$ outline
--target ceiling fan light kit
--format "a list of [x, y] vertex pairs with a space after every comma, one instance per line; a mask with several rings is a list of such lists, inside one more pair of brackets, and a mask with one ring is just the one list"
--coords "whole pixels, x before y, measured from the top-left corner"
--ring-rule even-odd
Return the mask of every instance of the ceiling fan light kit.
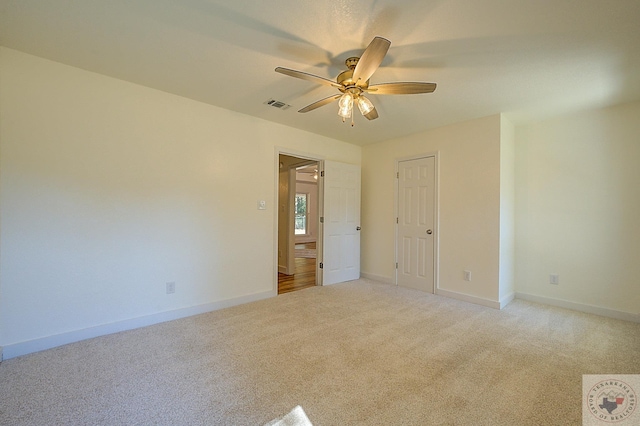
[[342, 120], [347, 119], [352, 117], [353, 102], [353, 96], [351, 93], [347, 92], [340, 97], [338, 103], [338, 115], [344, 119]]
[[367, 98], [361, 95], [357, 99], [357, 101], [358, 107], [362, 115], [365, 116], [371, 112], [374, 108], [374, 106], [371, 101]]
[[311, 74], [281, 67], [277, 67], [274, 71], [293, 77], [336, 88], [343, 94], [333, 95], [315, 102], [299, 110], [300, 113], [306, 113], [332, 102], [338, 99], [338, 114], [344, 121], [351, 117], [353, 127], [353, 106], [355, 102], [363, 116], [369, 120], [378, 119], [378, 114], [373, 103], [362, 94], [386, 94], [390, 95], [430, 93], [436, 90], [436, 83], [414, 82], [402, 82], [386, 83], [369, 86], [369, 79], [381, 64], [392, 42], [382, 37], [375, 37], [360, 57], [350, 57], [344, 62], [348, 69], [339, 74], [335, 82], [331, 80]]

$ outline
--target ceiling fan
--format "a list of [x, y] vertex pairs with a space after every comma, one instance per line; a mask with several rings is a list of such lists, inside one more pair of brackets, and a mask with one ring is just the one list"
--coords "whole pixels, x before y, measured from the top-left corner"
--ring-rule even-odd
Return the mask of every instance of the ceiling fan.
[[436, 83], [418, 82], [398, 82], [369, 85], [369, 80], [382, 62], [392, 42], [376, 35], [360, 57], [351, 57], [345, 60], [345, 64], [348, 69], [340, 74], [335, 81], [311, 74], [282, 67], [276, 67], [275, 71], [289, 76], [306, 80], [338, 89], [342, 93], [333, 95], [317, 101], [299, 110], [300, 113], [306, 113], [337, 100], [339, 108], [338, 115], [342, 117], [343, 122], [350, 117], [353, 127], [353, 104], [357, 105], [363, 116], [370, 120], [378, 118], [378, 114], [373, 103], [363, 93], [388, 95], [432, 93], [436, 88]]

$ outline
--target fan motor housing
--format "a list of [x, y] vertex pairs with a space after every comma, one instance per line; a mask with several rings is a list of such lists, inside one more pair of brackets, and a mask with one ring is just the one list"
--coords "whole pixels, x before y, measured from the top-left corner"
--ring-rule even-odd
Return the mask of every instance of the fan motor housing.
[[345, 64], [349, 70], [354, 70], [360, 58], [358, 57], [350, 57], [345, 60]]
[[[339, 74], [337, 78], [337, 83], [343, 86], [345, 90], [339, 89], [344, 92], [348, 89], [356, 87], [356, 83], [353, 79], [354, 70], [360, 58], [356, 57], [349, 57], [345, 62], [345, 64], [349, 69]], [[368, 88], [369, 80], [368, 80], [362, 84], [359, 84], [357, 87], [364, 89]]]

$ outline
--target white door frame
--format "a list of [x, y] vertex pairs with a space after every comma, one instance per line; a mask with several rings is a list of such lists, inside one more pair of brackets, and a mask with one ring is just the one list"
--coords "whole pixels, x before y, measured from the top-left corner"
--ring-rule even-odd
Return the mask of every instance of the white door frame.
[[[293, 150], [282, 147], [275, 147], [275, 159], [274, 163], [275, 171], [274, 197], [275, 201], [274, 206], [274, 236], [273, 240], [274, 252], [274, 278], [272, 290], [276, 296], [278, 293], [278, 269], [279, 221], [279, 180], [280, 162], [279, 155], [285, 155], [318, 162], [319, 169], [319, 173], [324, 170], [324, 158], [316, 155]], [[318, 229], [318, 234], [316, 244], [316, 285], [322, 285], [322, 270], [318, 267], [322, 261], [323, 239], [323, 229], [320, 220], [324, 206], [324, 184], [323, 179], [318, 179]]]
[[[436, 294], [436, 290], [439, 289], [439, 234], [439, 179], [439, 151], [435, 151], [422, 154], [396, 158], [395, 163], [396, 181], [394, 187], [394, 214], [397, 219], [399, 215], [399, 163], [403, 161], [408, 161], [431, 157], [435, 157], [435, 182], [434, 231], [435, 232], [433, 262], [434, 262], [433, 275], [434, 273], [432, 294]], [[397, 240], [398, 242], [399, 225], [396, 220], [394, 241], [395, 251], [395, 261], [397, 266], [399, 252]], [[396, 266], [395, 275], [395, 285], [398, 286], [398, 269]]]

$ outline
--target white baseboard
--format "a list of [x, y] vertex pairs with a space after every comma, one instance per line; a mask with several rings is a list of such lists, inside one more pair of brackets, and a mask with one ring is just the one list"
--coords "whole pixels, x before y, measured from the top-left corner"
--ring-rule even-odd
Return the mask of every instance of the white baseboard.
[[158, 313], [88, 328], [7, 345], [0, 349], [0, 353], [5, 357], [0, 359], [8, 359], [40, 351], [87, 339], [143, 327], [169, 321], [205, 313], [276, 296], [278, 291], [263, 292], [231, 299]]
[[[515, 294], [508, 295], [499, 301], [495, 301], [452, 291], [440, 289], [436, 289], [435, 294], [438, 295], [463, 301], [496, 309], [501, 309], [504, 307], [514, 299]], [[361, 277], [369, 279], [386, 284], [396, 285], [395, 280], [391, 278], [363, 272], [361, 272]]]
[[368, 273], [362, 272], [361, 273], [361, 277], [364, 278], [383, 283], [385, 284], [396, 285], [395, 281], [394, 279], [390, 277], [386, 277]]
[[606, 308], [573, 302], [560, 299], [556, 299], [524, 293], [516, 292], [515, 297], [518, 299], [559, 307], [576, 311], [588, 313], [616, 319], [638, 323], [640, 323], [640, 315], [627, 312], [614, 310]]
[[507, 295], [500, 299], [500, 308], [498, 309], [502, 309], [507, 306], [510, 302], [514, 300], [515, 296], [515, 293], [511, 293]]
[[469, 295], [452, 291], [440, 289], [436, 289], [435, 294], [471, 303], [492, 308], [497, 309], [501, 309], [501, 302]]

